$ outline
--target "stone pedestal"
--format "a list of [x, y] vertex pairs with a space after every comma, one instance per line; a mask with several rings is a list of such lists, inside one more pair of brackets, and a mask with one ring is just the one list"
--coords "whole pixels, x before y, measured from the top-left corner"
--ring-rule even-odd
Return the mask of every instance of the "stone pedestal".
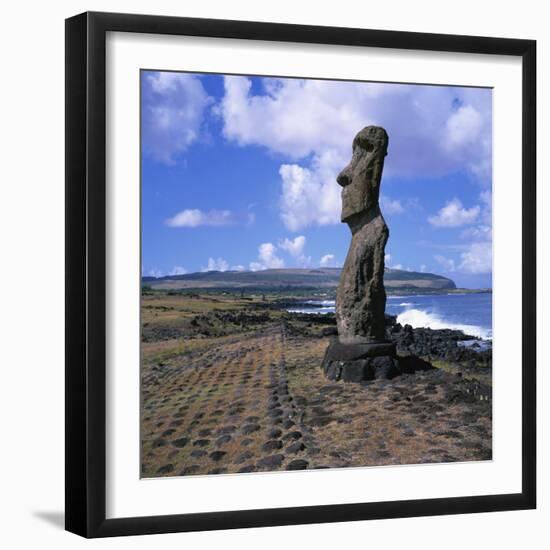
[[343, 344], [335, 337], [327, 348], [322, 364], [322, 368], [327, 378], [336, 381], [342, 380], [346, 382], [361, 382], [380, 378], [391, 379], [401, 374], [401, 370], [397, 359], [395, 346], [392, 342], [382, 340], [368, 343], [350, 344]]

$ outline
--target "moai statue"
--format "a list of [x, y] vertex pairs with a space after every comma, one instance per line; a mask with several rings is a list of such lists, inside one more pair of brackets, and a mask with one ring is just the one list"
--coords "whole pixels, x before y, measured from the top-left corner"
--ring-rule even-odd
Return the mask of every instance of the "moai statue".
[[336, 296], [336, 316], [339, 339], [331, 341], [323, 362], [323, 368], [329, 379], [359, 382], [379, 377], [391, 378], [400, 373], [394, 345], [385, 338], [385, 311], [386, 295], [383, 283], [385, 247], [390, 234], [379, 207], [379, 194], [383, 167], [388, 145], [388, 134], [382, 127], [368, 126], [360, 131], [353, 140], [351, 161], [337, 177], [337, 181], [342, 187], [342, 210], [341, 221], [350, 227], [352, 239], [341, 275]]

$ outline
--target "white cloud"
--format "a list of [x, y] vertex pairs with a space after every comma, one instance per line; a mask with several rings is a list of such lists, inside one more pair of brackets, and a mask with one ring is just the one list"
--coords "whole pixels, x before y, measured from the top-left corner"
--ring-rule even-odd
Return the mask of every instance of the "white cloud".
[[302, 256], [306, 242], [306, 236], [301, 235], [291, 239], [286, 238], [278, 244], [280, 248], [286, 251], [292, 256], [296, 258]]
[[166, 225], [173, 227], [184, 227], [193, 228], [201, 226], [225, 226], [234, 224], [237, 221], [235, 215], [230, 210], [212, 210], [205, 212], [198, 209], [185, 209], [174, 216], [166, 220]]
[[[492, 143], [490, 110], [485, 111], [478, 105], [465, 104], [459, 107], [447, 121], [446, 126], [446, 134], [442, 143], [447, 150], [459, 152], [459, 156], [472, 173], [486, 181], [490, 181], [491, 173], [491, 155]], [[476, 149], [482, 154], [475, 154]]]
[[336, 265], [335, 258], [334, 254], [327, 254], [323, 256], [322, 257], [320, 261], [320, 267], [335, 267]]
[[492, 272], [492, 196], [490, 190], [485, 190], [480, 193], [481, 206], [477, 206], [470, 209], [464, 209], [461, 203], [456, 199], [447, 204], [437, 215], [428, 219], [432, 225], [443, 227], [456, 227], [477, 222], [477, 225], [463, 229], [460, 233], [460, 238], [468, 242], [463, 244], [443, 245], [437, 247], [461, 251], [457, 260], [451, 259], [444, 256], [435, 256], [436, 260], [445, 270], [471, 274], [486, 274]]
[[467, 273], [478, 274], [490, 273], [492, 270], [492, 242], [480, 242], [478, 243], [473, 243], [467, 251], [461, 253], [461, 262], [459, 269]]
[[421, 264], [419, 270], [421, 273], [425, 273], [427, 269], [427, 268], [426, 264]]
[[187, 271], [184, 267], [180, 266], [174, 266], [172, 270], [167, 274], [170, 275], [182, 275], [187, 273]]
[[400, 201], [391, 199], [384, 195], [380, 195], [380, 203], [381, 209], [383, 214], [390, 214], [388, 215], [394, 214], [403, 213], [404, 209]]
[[454, 272], [456, 268], [455, 265], [455, 261], [452, 259], [445, 257], [441, 255], [437, 255], [433, 257], [444, 269], [445, 271], [450, 272]]
[[468, 228], [464, 230], [460, 233], [460, 237], [463, 239], [475, 241], [492, 241], [492, 230], [491, 226], [481, 224], [477, 226]]
[[451, 115], [446, 124], [446, 140], [445, 144], [447, 148], [459, 147], [465, 144], [475, 143], [479, 135], [483, 122], [481, 114], [475, 108], [470, 105], [466, 105], [460, 107]]
[[278, 257], [275, 252], [276, 248], [272, 243], [264, 243], [260, 245], [259, 250], [258, 258], [268, 267], [273, 268], [280, 268], [284, 266], [284, 261]]
[[389, 152], [386, 162], [385, 177], [435, 177], [462, 170], [469, 170], [472, 175], [487, 183], [491, 165], [491, 90], [370, 83], [357, 83], [292, 79], [262, 79], [263, 89], [258, 95], [251, 94], [251, 82], [247, 77], [228, 76], [224, 78], [225, 95], [217, 110], [223, 120], [225, 137], [243, 146], [262, 146], [289, 159], [280, 166], [281, 188], [281, 218], [289, 230], [297, 231], [306, 226], [338, 223], [340, 214], [340, 190], [335, 181], [336, 174], [350, 161], [352, 137], [364, 126], [378, 123], [387, 129], [390, 137]]
[[149, 276], [157, 278], [163, 277], [164, 275], [164, 273], [160, 270], [154, 268], [149, 271]]
[[482, 207], [481, 220], [484, 224], [488, 225], [492, 225], [492, 194], [491, 190], [485, 190], [480, 193], [480, 199], [482, 203]]
[[199, 138], [204, 117], [204, 110], [214, 101], [206, 92], [199, 78], [189, 74], [170, 72], [156, 72], [144, 75], [142, 82], [143, 103], [142, 118], [142, 137], [143, 149], [146, 154], [157, 160], [166, 164], [173, 164], [177, 156], [183, 152], [194, 142]]
[[477, 205], [469, 209], [464, 208], [460, 200], [456, 198], [446, 203], [448, 204], [441, 208], [437, 215], [428, 217], [428, 220], [430, 224], [436, 227], [458, 227], [460, 226], [474, 223], [478, 218], [480, 213], [480, 207]]
[[401, 263], [393, 264], [392, 261], [392, 256], [390, 253], [386, 253], [384, 259], [385, 267], [391, 269], [403, 270], [404, 268], [402, 264]]
[[229, 270], [229, 263], [225, 259], [221, 258], [216, 259], [211, 257], [208, 260], [208, 266], [202, 269], [203, 272], [208, 271], [219, 271], [223, 272]]
[[340, 219], [341, 206], [340, 189], [335, 182], [334, 174], [338, 173], [338, 166], [343, 166], [343, 162], [336, 164], [331, 157], [315, 158], [311, 169], [295, 164], [282, 164], [278, 172], [281, 178], [281, 193], [280, 204], [282, 221], [289, 230], [294, 231], [313, 225], [326, 225], [339, 223]]
[[295, 260], [296, 265], [303, 267], [308, 266], [311, 262], [311, 257], [304, 254], [304, 250], [306, 243], [306, 236], [300, 235], [292, 239], [286, 238], [278, 243], [278, 248], [285, 251], [292, 256]]
[[490, 207], [492, 203], [492, 195], [491, 190], [485, 190], [480, 193], [480, 198], [484, 203]]
[[273, 243], [262, 243], [258, 249], [258, 262], [250, 262], [250, 270], [255, 271], [266, 269], [275, 269], [284, 267], [284, 260], [277, 256], [276, 251], [276, 247]]
[[442, 256], [435, 256], [436, 261], [447, 271], [452, 272], [454, 271], [471, 274], [484, 274], [491, 273], [492, 269], [492, 231], [490, 226], [483, 225], [479, 225], [462, 231], [461, 237], [473, 241], [468, 244], [458, 245], [454, 248], [458, 250], [462, 249], [458, 261]]
[[234, 265], [236, 266], [231, 266], [231, 270], [236, 271], [244, 271], [247, 269], [242, 265]]

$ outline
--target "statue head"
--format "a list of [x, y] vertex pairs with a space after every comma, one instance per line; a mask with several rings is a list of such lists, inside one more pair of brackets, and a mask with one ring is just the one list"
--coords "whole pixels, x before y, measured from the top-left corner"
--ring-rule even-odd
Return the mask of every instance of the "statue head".
[[378, 206], [380, 184], [385, 156], [387, 155], [388, 136], [384, 128], [375, 126], [367, 126], [356, 135], [353, 141], [351, 162], [337, 175], [337, 182], [343, 187], [342, 194], [342, 207], [341, 222], [351, 223], [362, 214], [366, 214], [373, 208]]

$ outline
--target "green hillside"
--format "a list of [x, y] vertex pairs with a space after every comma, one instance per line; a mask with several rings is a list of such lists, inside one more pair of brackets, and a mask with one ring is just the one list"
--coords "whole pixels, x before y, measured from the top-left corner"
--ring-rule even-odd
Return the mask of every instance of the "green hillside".
[[[151, 277], [142, 277], [143, 284], [155, 289], [226, 288], [244, 289], [249, 287], [270, 289], [285, 288], [334, 288], [338, 285], [341, 268], [327, 268], [305, 269], [271, 269], [259, 271], [215, 271], [201, 272], [157, 278]], [[386, 269], [384, 281], [387, 290], [420, 290], [429, 291], [452, 290], [456, 288], [454, 281], [440, 275], [393, 269]]]

